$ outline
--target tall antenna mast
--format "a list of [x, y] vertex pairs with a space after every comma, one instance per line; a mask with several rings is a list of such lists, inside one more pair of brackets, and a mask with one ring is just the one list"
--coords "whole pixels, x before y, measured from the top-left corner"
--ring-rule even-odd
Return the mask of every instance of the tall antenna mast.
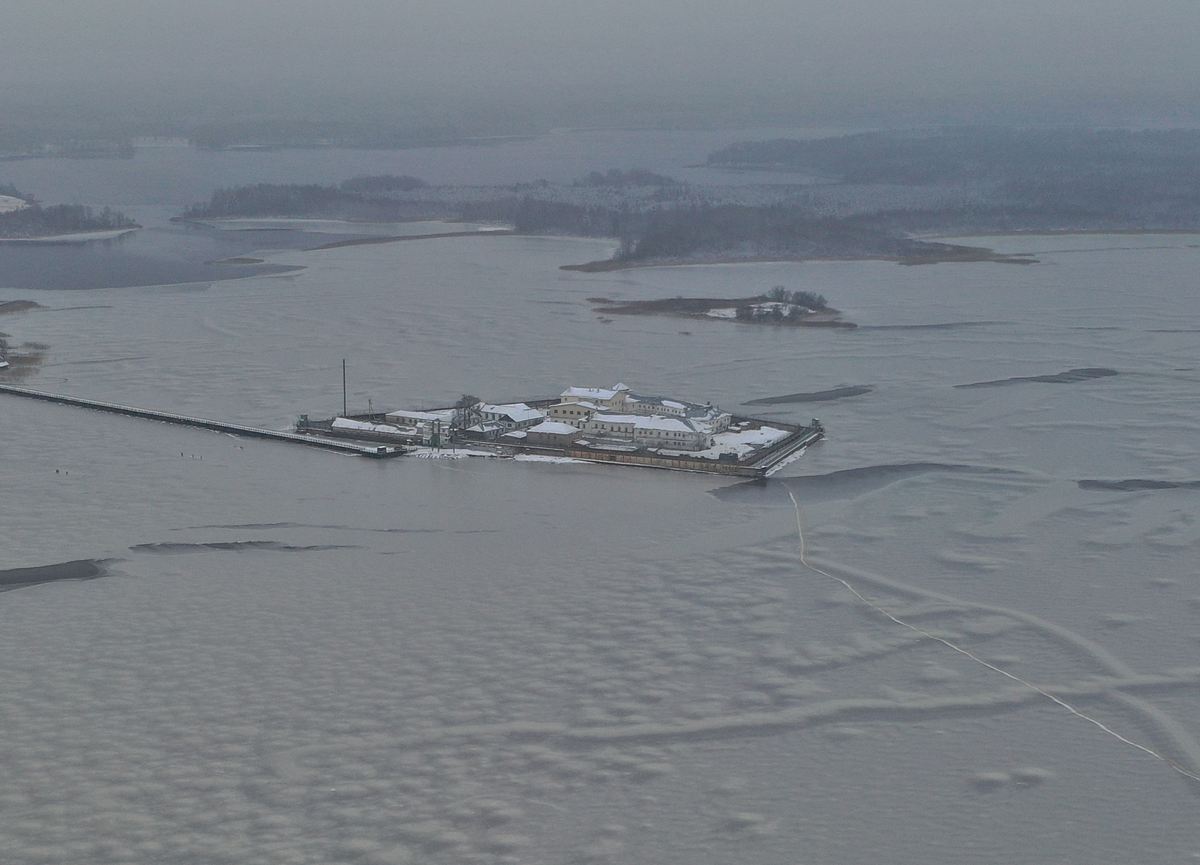
[[346, 360], [343, 358], [342, 365], [343, 400], [343, 416], [348, 416], [347, 399], [346, 374]]

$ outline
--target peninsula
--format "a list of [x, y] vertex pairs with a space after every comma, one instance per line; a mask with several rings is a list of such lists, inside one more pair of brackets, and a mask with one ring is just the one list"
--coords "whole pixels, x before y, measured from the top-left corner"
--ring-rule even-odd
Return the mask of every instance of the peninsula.
[[48, 239], [99, 239], [103, 236], [115, 236], [142, 227], [137, 223], [120, 212], [105, 208], [97, 213], [90, 206], [61, 204], [45, 206], [9, 185], [0, 187], [0, 241], [32, 241]]
[[[596, 272], [635, 267], [751, 261], [838, 259], [879, 259], [914, 265], [945, 261], [1031, 263], [1028, 257], [1000, 255], [989, 249], [922, 240], [820, 213], [809, 206], [794, 186], [697, 186], [637, 168], [591, 173], [571, 183], [536, 182], [502, 186], [431, 186], [414, 177], [385, 175], [349, 178], [337, 185], [265, 184], [217, 190], [209, 201], [190, 206], [175, 220], [201, 222], [250, 218], [335, 219], [367, 222], [439, 221], [490, 225], [499, 229], [491, 234], [615, 238], [619, 247], [610, 259], [565, 265], [563, 269]], [[399, 238], [370, 238], [339, 241], [343, 246], [388, 242]], [[444, 236], [482, 233], [447, 231]]]

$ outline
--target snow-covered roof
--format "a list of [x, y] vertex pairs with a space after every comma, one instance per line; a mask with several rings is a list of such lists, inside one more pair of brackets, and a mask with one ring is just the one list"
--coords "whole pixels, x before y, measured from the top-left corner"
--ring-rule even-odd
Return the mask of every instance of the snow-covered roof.
[[676, 411], [696, 412], [708, 410], [710, 406], [678, 400], [674, 400], [656, 396], [650, 396], [630, 393], [628, 397], [630, 403], [638, 404], [647, 407], [660, 406]]
[[561, 394], [561, 398], [566, 399], [570, 398], [581, 399], [599, 400], [604, 401], [613, 399], [616, 395], [618, 391], [599, 388], [569, 387]]
[[338, 417], [333, 420], [332, 425], [332, 429], [394, 433], [400, 432], [395, 426], [388, 424], [379, 424], [355, 420], [342, 417]]
[[495, 414], [508, 417], [515, 422], [521, 422], [538, 419], [545, 416], [543, 412], [532, 408], [522, 402], [515, 404], [501, 404], [497, 405], [485, 404], [480, 404], [479, 409], [482, 413]]
[[648, 416], [644, 415], [606, 415], [603, 419], [604, 423], [632, 426], [636, 429], [652, 429], [664, 431], [696, 432], [695, 428], [687, 421], [679, 418], [670, 418], [657, 415]]
[[602, 419], [604, 423], [610, 423], [634, 425], [639, 421], [644, 419], [644, 416], [636, 415], [606, 413]]
[[515, 430], [505, 433], [501, 438], [524, 439], [527, 437], [527, 431], [523, 430]]
[[452, 412], [442, 412], [436, 413], [416, 411], [396, 410], [386, 414], [387, 419], [392, 420], [433, 421], [441, 420], [445, 422], [448, 414], [452, 415]]
[[528, 432], [534, 433], [563, 435], [576, 434], [580, 431], [570, 424], [554, 421], [544, 421], [528, 429]]
[[569, 404], [573, 407], [578, 407], [594, 411], [607, 411], [607, 408], [585, 400], [580, 400]]
[[651, 429], [661, 431], [668, 431], [694, 433], [696, 430], [686, 421], [676, 418], [669, 418], [658, 416], [650, 416], [648, 417], [639, 417], [635, 428], [644, 429]]

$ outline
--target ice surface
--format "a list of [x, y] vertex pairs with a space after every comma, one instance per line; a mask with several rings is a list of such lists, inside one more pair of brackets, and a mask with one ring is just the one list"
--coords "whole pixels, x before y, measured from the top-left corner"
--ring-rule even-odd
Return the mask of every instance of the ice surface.
[[[1195, 668], [1200, 621], [1198, 434], [1196, 253], [1184, 238], [991, 238], [1000, 250], [1037, 252], [1045, 266], [943, 265], [924, 269], [852, 261], [650, 269], [608, 274], [563, 273], [557, 265], [601, 257], [604, 242], [505, 237], [268, 254], [305, 271], [196, 289], [104, 290], [74, 311], [59, 292], [20, 292], [60, 311], [5, 320], [12, 340], [51, 346], [32, 386], [276, 428], [341, 410], [341, 358], [347, 357], [351, 406], [447, 406], [465, 391], [514, 400], [558, 393], [561, 381], [627, 381], [637, 390], [737, 405], [749, 395], [811, 393], [859, 380], [875, 384], [871, 397], [820, 404], [829, 437], [766, 484], [590, 464], [542, 466], [483, 459], [365, 460], [0, 396], [0, 542], [7, 570], [79, 560], [114, 560], [105, 579], [49, 584], [0, 594], [0, 677], [4, 683], [0, 842], [5, 862], [471, 862], [822, 863], [899, 862], [1172, 862], [1200, 852], [1194, 797], [1173, 770], [1010, 681], [872, 613], [840, 586], [799, 566], [790, 489], [800, 500], [812, 558], [856, 581], [877, 602], [1027, 678], [1071, 696], [1111, 726], [1192, 766], [1200, 731]], [[598, 324], [586, 297], [751, 296], [779, 283], [821, 292], [863, 327], [850, 333], [742, 328], [698, 320], [689, 339], [658, 318]], [[1104, 366], [1122, 374], [1068, 384], [956, 390], [953, 385]], [[812, 405], [761, 407], [779, 420], [807, 422]], [[989, 326], [901, 330], [868, 326], [982, 321]], [[1078, 485], [1087, 478], [1171, 482], [1111, 488]]]

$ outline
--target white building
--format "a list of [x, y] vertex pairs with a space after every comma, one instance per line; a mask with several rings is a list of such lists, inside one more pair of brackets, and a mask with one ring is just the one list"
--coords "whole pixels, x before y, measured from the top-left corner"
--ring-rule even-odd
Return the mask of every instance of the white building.
[[546, 407], [546, 416], [551, 420], [569, 423], [578, 427], [582, 426], [583, 422], [595, 416], [596, 414], [608, 410], [588, 401], [581, 400], [577, 401], [563, 402]]
[[477, 407], [482, 423], [487, 424], [495, 424], [504, 430], [523, 429], [533, 426], [546, 419], [546, 414], [523, 403], [494, 405], [482, 403]]
[[385, 419], [390, 423], [399, 427], [413, 430], [413, 435], [419, 435], [424, 443], [430, 443], [435, 435], [441, 439], [445, 431], [449, 430], [454, 414], [453, 410], [446, 410], [431, 412], [396, 410], [386, 414]]
[[676, 400], [634, 394], [630, 393], [625, 404], [625, 410], [633, 414], [669, 416], [682, 418], [692, 422], [697, 428], [711, 434], [718, 434], [728, 429], [732, 419], [731, 413], [724, 412], [710, 404], [699, 404]]
[[711, 446], [712, 435], [687, 419], [654, 415], [650, 416], [606, 413], [594, 417], [584, 422], [582, 429], [589, 437], [627, 441], [643, 446], [681, 450], [702, 450]]
[[612, 410], [622, 410], [629, 393], [629, 389], [626, 385], [619, 383], [610, 389], [596, 388], [570, 387], [560, 395], [560, 403], [579, 402], [587, 402], [602, 408]]

